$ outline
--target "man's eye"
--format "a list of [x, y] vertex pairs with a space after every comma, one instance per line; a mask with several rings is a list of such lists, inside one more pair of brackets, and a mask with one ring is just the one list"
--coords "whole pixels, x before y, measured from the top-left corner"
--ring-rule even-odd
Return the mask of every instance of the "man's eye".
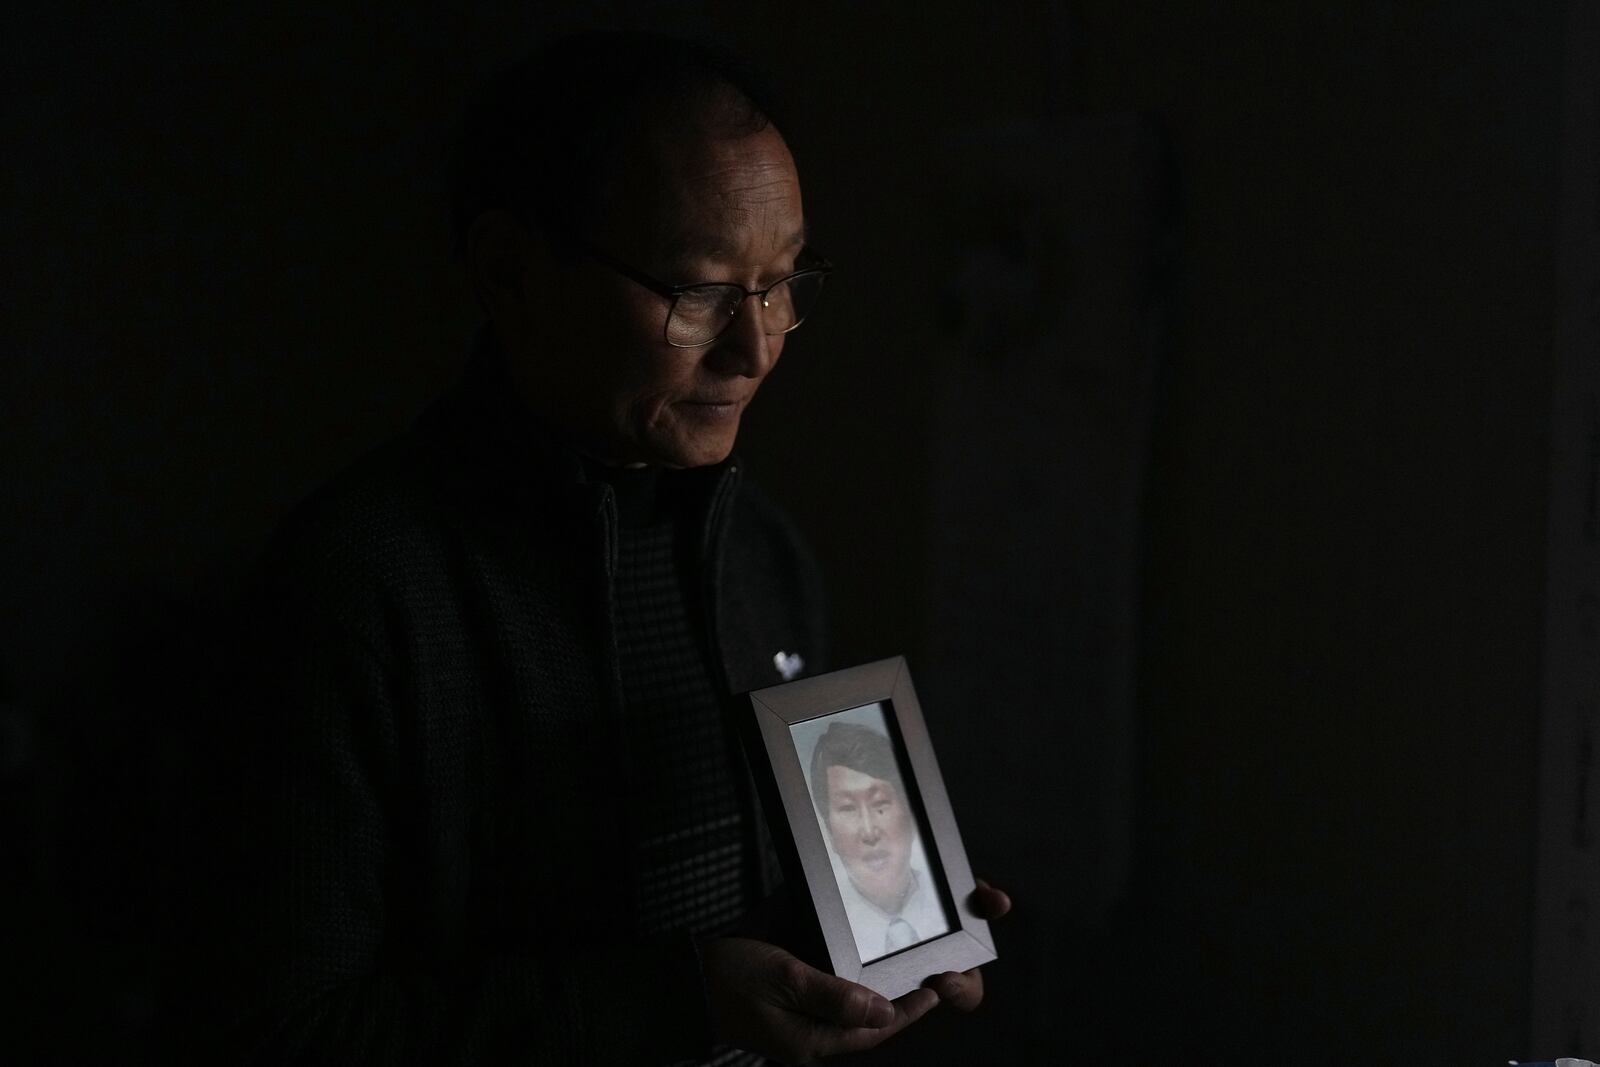
[[711, 284], [701, 287], [691, 288], [680, 293], [680, 301], [691, 300], [707, 306], [722, 307], [739, 303], [744, 295], [744, 289], [734, 285]]
[[715, 291], [695, 291], [691, 290], [680, 294], [678, 298], [678, 307], [679, 311], [700, 312], [714, 310], [720, 301], [720, 294]]

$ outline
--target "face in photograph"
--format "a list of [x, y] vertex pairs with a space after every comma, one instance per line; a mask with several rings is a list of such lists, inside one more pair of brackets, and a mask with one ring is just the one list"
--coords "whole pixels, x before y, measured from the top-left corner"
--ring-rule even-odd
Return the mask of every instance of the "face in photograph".
[[827, 768], [827, 829], [832, 843], [856, 889], [867, 899], [886, 912], [897, 912], [911, 886], [910, 857], [915, 834], [914, 823], [897, 781], [883, 779], [853, 768], [837, 764]]
[[898, 913], [914, 883], [910, 860], [916, 838], [916, 825], [891, 743], [885, 733], [857, 722], [835, 721], [817, 738], [811, 761], [810, 785], [816, 810], [829, 842], [857, 892], [885, 913]]

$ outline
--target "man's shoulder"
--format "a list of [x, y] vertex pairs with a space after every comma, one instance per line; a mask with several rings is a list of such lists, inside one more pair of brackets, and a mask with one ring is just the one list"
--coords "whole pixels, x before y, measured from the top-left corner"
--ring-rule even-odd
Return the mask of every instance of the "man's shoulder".
[[525, 497], [514, 492], [503, 465], [488, 464], [474, 435], [440, 419], [438, 402], [405, 430], [372, 448], [320, 483], [289, 509], [276, 527], [258, 569], [263, 575], [311, 585], [325, 595], [368, 596], [447, 581], [463, 541], [478, 536], [470, 531], [495, 527], [497, 514], [516, 515], [526, 520]]
[[524, 442], [498, 423], [481, 390], [460, 385], [437, 398], [407, 429], [350, 462], [295, 504], [277, 526], [259, 570], [310, 579], [328, 592], [426, 594], [433, 586], [443, 593], [459, 584], [468, 557], [530, 565], [541, 556], [557, 561], [585, 543], [594, 517], [594, 494], [576, 478], [576, 460], [557, 455], [544, 442]]
[[375, 447], [328, 478], [297, 502], [280, 521], [273, 538], [272, 550], [309, 562], [319, 560], [328, 563], [353, 562], [384, 549], [394, 551], [426, 537], [438, 523], [440, 510], [436, 462], [424, 455], [416, 433], [412, 430]]

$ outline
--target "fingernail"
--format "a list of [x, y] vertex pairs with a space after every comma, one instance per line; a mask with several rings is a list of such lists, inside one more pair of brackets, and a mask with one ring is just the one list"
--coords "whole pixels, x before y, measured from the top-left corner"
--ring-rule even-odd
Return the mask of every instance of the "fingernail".
[[865, 1025], [871, 1028], [882, 1028], [894, 1020], [894, 1009], [890, 1002], [880, 997], [875, 997], [869, 1005]]

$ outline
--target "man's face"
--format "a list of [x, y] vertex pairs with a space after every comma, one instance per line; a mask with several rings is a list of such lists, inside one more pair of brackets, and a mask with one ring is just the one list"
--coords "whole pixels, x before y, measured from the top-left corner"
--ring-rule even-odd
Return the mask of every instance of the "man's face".
[[[724, 334], [700, 348], [676, 348], [664, 340], [670, 300], [588, 258], [556, 277], [530, 275], [521, 330], [507, 342], [534, 409], [572, 444], [606, 462], [689, 467], [718, 463], [731, 453], [744, 411], [783, 350], [784, 335], [765, 335], [759, 300], [747, 299]], [[783, 139], [772, 126], [753, 134], [731, 136], [700, 123], [658, 122], [624, 148], [601, 194], [603, 221], [584, 237], [610, 255], [666, 283], [734, 282], [748, 289], [763, 288], [792, 271], [805, 237], [798, 175]]]
[[896, 911], [910, 885], [909, 859], [915, 829], [910, 814], [895, 784], [845, 766], [835, 765], [828, 767], [828, 830], [834, 846], [857, 889], [869, 900], [889, 912]]

